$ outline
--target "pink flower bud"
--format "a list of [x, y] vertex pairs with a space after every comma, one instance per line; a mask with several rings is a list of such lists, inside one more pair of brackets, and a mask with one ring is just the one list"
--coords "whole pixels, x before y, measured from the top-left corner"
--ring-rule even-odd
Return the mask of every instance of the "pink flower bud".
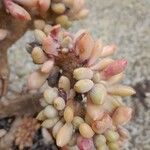
[[104, 79], [107, 79], [124, 71], [125, 68], [127, 64], [127, 61], [125, 60], [117, 60], [113, 62], [104, 69], [101, 73]]
[[94, 148], [94, 144], [92, 138], [84, 138], [81, 136], [80, 135], [77, 139], [77, 145], [80, 150], [93, 150]]
[[25, 9], [11, 1], [12, 0], [5, 0], [4, 2], [8, 12], [13, 16], [18, 19], [23, 20], [31, 20], [31, 16], [30, 15]]
[[132, 116], [132, 109], [128, 107], [124, 106], [121, 106], [117, 108], [114, 113], [112, 117], [113, 123], [117, 125], [123, 125], [127, 123], [127, 121], [128, 123]]

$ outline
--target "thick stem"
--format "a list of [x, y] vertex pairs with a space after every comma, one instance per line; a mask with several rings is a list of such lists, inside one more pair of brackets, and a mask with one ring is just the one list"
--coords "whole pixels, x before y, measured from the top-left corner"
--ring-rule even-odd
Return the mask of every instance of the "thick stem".
[[39, 102], [39, 100], [42, 96], [42, 94], [41, 93], [37, 93], [35, 94], [27, 94], [19, 96], [15, 99], [11, 100], [9, 100], [9, 103], [7, 105], [2, 102], [1, 100], [0, 105], [0, 118], [8, 117], [13, 116], [20, 116], [25, 114], [29, 114], [33, 115], [41, 110], [42, 108]]

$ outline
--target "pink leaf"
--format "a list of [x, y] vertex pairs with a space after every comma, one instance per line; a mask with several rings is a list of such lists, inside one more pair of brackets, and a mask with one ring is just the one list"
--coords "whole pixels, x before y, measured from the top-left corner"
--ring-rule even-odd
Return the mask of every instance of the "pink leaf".
[[57, 56], [58, 54], [58, 50], [57, 49], [58, 45], [53, 39], [51, 36], [46, 37], [43, 41], [42, 46], [43, 50], [44, 48], [45, 53], [49, 54], [47, 55]]
[[78, 146], [80, 150], [93, 150], [94, 148], [93, 140], [90, 138], [91, 139], [81, 137], [80, 135], [77, 139], [77, 146]]
[[22, 7], [16, 4], [10, 0], [5, 0], [4, 2], [8, 12], [13, 16], [18, 19], [23, 20], [31, 20], [31, 17], [29, 13]]
[[107, 79], [111, 77], [112, 76], [119, 74], [124, 71], [125, 68], [127, 64], [127, 61], [125, 60], [117, 60], [113, 62], [104, 69], [101, 73], [102, 77], [105, 79]]
[[38, 2], [39, 8], [41, 12], [46, 12], [48, 10], [50, 6], [51, 0], [38, 0]]
[[12, 0], [15, 2], [21, 5], [29, 8], [34, 7], [36, 7], [37, 3], [38, 0]]

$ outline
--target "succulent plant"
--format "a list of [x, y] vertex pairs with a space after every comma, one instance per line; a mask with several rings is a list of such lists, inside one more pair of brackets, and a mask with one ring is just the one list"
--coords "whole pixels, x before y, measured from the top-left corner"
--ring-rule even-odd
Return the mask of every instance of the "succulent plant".
[[37, 119], [40, 121], [42, 126], [49, 129], [56, 140], [56, 144], [60, 147], [77, 145], [81, 150], [94, 149], [103, 150], [107, 149], [114, 150], [118, 150], [122, 146], [124, 141], [128, 138], [128, 131], [123, 126], [131, 120], [132, 112], [132, 108], [126, 106], [123, 101], [122, 97], [135, 94], [135, 90], [129, 86], [123, 85], [119, 82], [122, 80], [127, 61], [123, 59], [115, 60], [109, 57], [115, 53], [116, 49], [116, 45], [111, 45], [103, 46], [102, 40], [94, 40], [88, 31], [84, 30], [81, 30], [75, 34], [72, 34], [64, 30], [58, 25], [51, 27], [50, 28], [49, 32], [35, 29], [35, 41], [29, 44], [28, 49], [30, 52], [34, 63], [40, 65], [39, 69], [31, 74], [28, 79], [28, 87], [31, 89], [38, 89], [47, 81], [49, 87], [44, 91], [43, 98], [44, 96], [43, 110], [37, 115]]
[[53, 23], [57, 24], [61, 24], [64, 27], [68, 28], [72, 23], [72, 21], [82, 19], [87, 16], [88, 12], [88, 11], [85, 7], [85, 1], [83, 0], [31, 0], [4, 0], [4, 3], [8, 13], [17, 18], [23, 20], [31, 20], [31, 19], [34, 13], [35, 16], [40, 16], [43, 18], [48, 18], [52, 21], [52, 25]]

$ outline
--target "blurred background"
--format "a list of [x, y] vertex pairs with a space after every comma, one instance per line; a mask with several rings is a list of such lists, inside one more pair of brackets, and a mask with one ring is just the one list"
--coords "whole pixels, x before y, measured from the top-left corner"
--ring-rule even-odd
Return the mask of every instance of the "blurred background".
[[[95, 38], [100, 38], [107, 44], [111, 43], [115, 43], [118, 47], [118, 51], [115, 57], [120, 58], [124, 58], [128, 60], [128, 65], [126, 73], [126, 77], [124, 81], [126, 84], [131, 85], [135, 88], [137, 92], [136, 96], [130, 98], [126, 98], [126, 102], [134, 109], [134, 116], [131, 122], [127, 127], [131, 134], [131, 138], [129, 142], [125, 146], [125, 150], [150, 150], [150, 41], [150, 0], [111, 0], [107, 1], [101, 0], [87, 0], [87, 4], [90, 11], [89, 17], [86, 20], [77, 22], [68, 30], [75, 32], [79, 30], [77, 29], [85, 28], [89, 30]], [[32, 40], [34, 34], [29, 30], [25, 35], [12, 46], [9, 50], [9, 60], [11, 72], [10, 79], [9, 91], [7, 97], [12, 97], [14, 92], [19, 92], [22, 90], [22, 86], [24, 85], [28, 74], [33, 71], [36, 67], [32, 62], [29, 55], [24, 48], [26, 43]]]

